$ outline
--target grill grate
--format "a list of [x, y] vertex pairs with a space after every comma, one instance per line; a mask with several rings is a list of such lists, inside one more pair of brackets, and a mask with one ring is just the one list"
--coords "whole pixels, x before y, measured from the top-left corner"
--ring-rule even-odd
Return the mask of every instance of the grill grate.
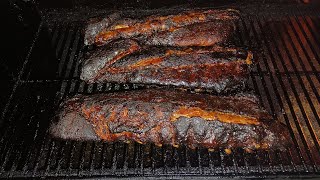
[[[54, 25], [48, 34], [44, 25], [40, 25], [38, 36], [25, 63], [11, 96], [2, 115], [5, 123], [0, 135], [0, 177], [67, 177], [134, 176], [166, 177], [185, 176], [244, 176], [248, 177], [297, 176], [301, 175], [310, 176], [320, 176], [320, 96], [320, 17], [318, 12], [312, 12], [308, 15], [297, 15], [291, 14], [279, 17], [264, 15], [243, 17], [237, 25], [239, 29], [236, 42], [254, 50], [259, 63], [251, 74], [250, 84], [258, 95], [264, 107], [276, 118], [288, 126], [294, 146], [284, 152], [275, 151], [246, 153], [242, 150], [233, 150], [232, 155], [227, 155], [222, 151], [210, 152], [201, 148], [194, 150], [183, 147], [177, 149], [170, 146], [158, 147], [151, 144], [143, 145], [136, 143], [127, 144], [121, 143], [64, 141], [52, 139], [47, 133], [50, 120], [59, 103], [66, 97], [78, 93], [87, 94], [145, 88], [135, 84], [115, 84], [109, 83], [88, 85], [78, 80], [80, 65], [79, 59], [83, 52], [80, 28], [71, 24], [64, 26]], [[56, 75], [52, 76], [49, 71], [38, 72], [43, 67], [38, 65], [38, 59], [50, 59], [50, 54], [41, 52], [44, 43], [42, 39], [49, 34], [54, 58], [57, 57]], [[47, 64], [43, 63], [44, 69]], [[47, 76], [42, 75], [47, 72]]]

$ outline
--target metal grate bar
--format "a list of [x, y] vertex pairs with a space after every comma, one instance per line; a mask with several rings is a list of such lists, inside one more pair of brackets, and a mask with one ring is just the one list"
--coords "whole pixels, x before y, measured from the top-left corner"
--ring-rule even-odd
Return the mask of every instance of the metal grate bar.
[[[3, 171], [5, 164], [5, 160], [8, 150], [9, 146], [8, 148], [8, 142], [9, 144], [8, 140], [7, 140], [10, 135], [9, 136], [9, 132], [11, 134], [10, 132], [14, 132], [15, 128], [14, 126], [10, 126], [11, 128], [6, 129], [4, 134], [1, 139], [1, 148], [0, 150], [1, 154], [0, 159], [1, 157], [0, 166]], [[14, 116], [16, 113], [18, 109], [18, 105], [16, 105], [13, 110], [13, 111], [9, 117], [8, 118], [9, 124], [13, 120]]]
[[[270, 98], [269, 92], [267, 91], [256, 91], [257, 94], [259, 98], [260, 102], [270, 102], [268, 103], [264, 103], [265, 106], [263, 107], [268, 107], [269, 111], [271, 108], [272, 115], [275, 116], [275, 111], [273, 106], [266, 106], [266, 104], [270, 105], [272, 104]], [[249, 34], [250, 33], [245, 34], [238, 32], [239, 36], [240, 44], [246, 44], [250, 46], [251, 41], [247, 41], [245, 40], [250, 39], [252, 38], [248, 38]], [[254, 76], [253, 78], [252, 74], [251, 77], [251, 81], [253, 85], [255, 90], [259, 89], [257, 87], [257, 83]], [[242, 31], [243, 32], [249, 32], [244, 23], [244, 21], [242, 21], [243, 28], [246, 30]], [[260, 72], [262, 68], [261, 69], [261, 64], [258, 64], [257, 67], [258, 72]], [[259, 164], [258, 167], [259, 172], [261, 172], [263, 168], [260, 165], [260, 163], [257, 164]], [[260, 93], [264, 92], [268, 95], [264, 96], [262, 96]], [[262, 97], [267, 97], [267, 101], [263, 101], [262, 98]], [[245, 163], [247, 167], [248, 163], [247, 160]], [[265, 89], [267, 88], [265, 85], [265, 83], [263, 83]], [[270, 157], [268, 156], [269, 160], [268, 158], [267, 161], [270, 161]], [[256, 37], [255, 35], [254, 38], [256, 40], [257, 40]], [[257, 42], [259, 41], [255, 41]]]
[[[266, 46], [265, 46], [267, 42], [265, 38], [264, 39], [265, 35], [260, 31], [256, 31], [261, 29], [261, 25], [260, 23], [259, 29], [258, 28], [257, 26], [253, 27], [256, 29], [255, 32], [260, 32], [261, 33], [261, 37], [263, 37], [260, 41], [264, 46], [263, 45], [263, 50], [264, 56], [262, 57], [260, 62], [264, 62], [264, 64], [269, 64], [266, 62], [271, 62], [272, 65], [273, 66], [265, 65], [266, 68], [269, 72], [271, 68], [271, 66], [277, 73], [278, 69], [273, 68], [275, 67], [275, 63], [272, 61], [267, 61], [266, 57], [269, 57], [267, 56], [268, 54], [270, 58], [275, 59], [272, 57], [270, 57], [270, 52], [268, 47]], [[284, 109], [284, 107], [282, 103], [283, 102], [280, 95], [278, 91], [278, 89], [280, 86], [275, 85], [275, 80], [279, 81], [278, 78], [273, 75], [270, 76], [270, 77], [272, 88], [273, 91], [277, 98], [277, 101], [272, 103], [273, 104], [279, 104], [280, 108], [283, 109]], [[291, 136], [294, 137], [295, 137], [293, 131], [291, 125], [290, 127], [289, 119], [287, 115], [288, 114], [283, 114], [283, 116], [287, 125], [289, 128]], [[299, 147], [297, 142], [296, 139], [297, 138], [293, 138], [293, 141], [295, 145], [297, 151], [299, 155], [299, 157], [303, 157], [302, 156], [301, 150], [297, 147]], [[263, 84], [265, 84], [265, 76], [262, 76]], [[304, 159], [301, 159], [302, 162], [304, 162]], [[257, 33], [255, 37], [258, 38]], [[265, 85], [264, 89], [267, 86]], [[265, 51], [266, 53], [266, 54], [264, 53]], [[270, 89], [271, 88], [266, 88], [269, 89]], [[271, 90], [267, 91], [269, 92]], [[259, 26], [259, 21], [258, 24]]]
[[319, 72], [320, 70], [320, 62], [319, 55], [315, 49], [315, 48], [319, 48], [315, 45], [314, 40], [311, 36], [310, 38], [310, 31], [307, 26], [304, 22], [304, 18], [300, 17], [294, 17], [296, 18], [291, 17], [287, 17], [290, 19], [290, 25], [295, 27], [294, 30], [296, 36], [297, 36], [300, 46], [303, 44], [302, 48], [304, 49], [304, 53], [306, 54], [308, 61], [313, 70]]
[[[303, 67], [303, 62], [301, 58], [303, 56], [297, 53], [300, 52], [302, 52], [300, 50], [301, 48], [304, 53], [304, 54], [310, 65], [313, 70], [316, 71], [315, 65], [316, 63], [311, 61], [311, 59], [309, 56], [310, 53], [307, 52], [304, 46], [306, 46], [304, 42], [303, 44], [301, 41], [301, 39], [305, 39], [303, 37], [299, 37], [298, 34], [303, 34], [301, 32], [300, 30], [299, 33], [297, 33], [296, 28], [298, 27], [293, 27], [292, 23], [290, 23], [291, 26], [294, 31], [295, 29], [294, 33], [295, 37], [291, 34], [293, 32], [287, 32], [287, 36], [289, 33], [291, 38], [289, 38], [289, 39], [291, 43], [292, 47], [295, 47], [294, 50], [299, 60], [300, 64], [302, 64], [302, 67], [305, 72], [306, 69], [304, 65]], [[311, 81], [310, 76], [311, 75], [307, 74], [306, 75], [311, 86], [313, 91], [315, 94], [318, 100], [319, 100], [319, 95], [314, 85], [312, 79]], [[291, 28], [289, 28], [288, 31], [290, 31]], [[319, 83], [319, 79], [318, 77], [318, 81]], [[298, 43], [294, 43], [297, 42], [298, 40]], [[295, 42], [292, 41], [294, 40]]]
[[[275, 116], [275, 110], [273, 106], [269, 106], [270, 105], [274, 103], [271, 103], [271, 99], [270, 96], [269, 91], [255, 91], [258, 93], [260, 100], [260, 102], [268, 102], [268, 103], [264, 103], [265, 107], [267, 107], [269, 108], [274, 116]], [[259, 41], [257, 39], [257, 35], [255, 30], [247, 30], [246, 26], [247, 27], [245, 22], [243, 21], [242, 20], [244, 31], [242, 32], [253, 32], [253, 39], [257, 40], [258, 43]], [[267, 89], [267, 87], [264, 78], [263, 78], [262, 85], [264, 86], [263, 89]], [[245, 36], [241, 39], [251, 39], [248, 37], [249, 35], [248, 33], [246, 38]], [[260, 64], [257, 65], [258, 71], [261, 69]], [[257, 86], [257, 82], [255, 81], [253, 81], [253, 83], [256, 87]], [[262, 97], [267, 97], [267, 100], [262, 100]], [[261, 93], [266, 93], [266, 96], [262, 96]], [[258, 167], [259, 171], [261, 168], [262, 167]], [[251, 78], [255, 80], [257, 78]], [[268, 66], [265, 67], [268, 69]], [[268, 104], [268, 106], [267, 106], [265, 105]], [[252, 25], [251, 27], [253, 27]], [[263, 77], [265, 76], [261, 76]], [[275, 163], [277, 163], [276, 161]]]
[[[304, 149], [308, 146], [305, 144], [307, 144], [303, 134], [301, 130], [301, 129], [299, 122], [297, 122], [297, 118], [295, 114], [295, 110], [294, 112], [291, 101], [288, 100], [289, 98], [285, 87], [283, 82], [281, 78], [280, 77], [278, 78], [277, 79], [280, 84], [280, 87], [282, 87], [282, 92], [284, 92], [285, 100], [288, 104], [290, 108], [290, 112], [294, 119], [296, 123], [296, 127], [297, 126], [299, 127], [298, 129], [300, 136], [301, 138], [302, 136], [302, 140], [304, 143], [305, 147], [302, 149]], [[271, 51], [272, 48], [269, 46], [268, 48], [267, 46], [271, 59], [275, 59], [273, 53]], [[310, 153], [306, 154], [309, 156], [309, 160], [311, 160], [310, 158], [311, 154]], [[276, 65], [273, 66], [278, 70], [278, 66]], [[262, 28], [261, 23], [259, 23], [260, 28]], [[266, 41], [265, 42], [268, 46], [268, 42]], [[282, 63], [282, 66], [284, 69], [283, 65]]]
[[[21, 132], [21, 127], [19, 128], [14, 128], [11, 135], [9, 136], [8, 141], [5, 146], [6, 151], [4, 153], [4, 158], [3, 163], [1, 169], [3, 171], [11, 169], [13, 160], [15, 156], [16, 150], [15, 143], [13, 143], [18, 141], [18, 137], [17, 137], [16, 133], [19, 133], [19, 129]], [[21, 121], [22, 121], [24, 117], [24, 114], [19, 117], [21, 118], [15, 119]]]
[[[304, 93], [304, 97], [306, 97], [309, 104], [312, 110], [312, 111], [315, 115], [316, 120], [319, 122], [319, 117], [317, 117], [317, 114], [315, 109], [313, 103], [312, 103], [308, 93], [300, 76], [295, 76], [298, 78], [299, 84], [302, 88]], [[291, 87], [296, 97], [296, 100], [300, 109], [302, 112], [303, 117], [305, 120], [309, 119], [307, 116], [305, 108], [303, 106], [300, 98], [294, 84], [291, 79], [288, 79], [291, 85], [292, 85]], [[310, 132], [312, 137], [315, 142], [317, 148], [320, 153], [318, 141], [311, 124], [309, 121], [306, 121], [309, 131]], [[285, 50], [290, 59], [292, 59], [291, 54], [293, 53], [289, 53], [288, 49], [286, 48], [285, 49]], [[306, 75], [307, 78], [310, 84], [313, 85], [309, 75]], [[283, 40], [282, 38], [282, 43], [286, 43]], [[297, 50], [295, 49], [294, 50], [297, 54]], [[314, 89], [312, 89], [316, 91], [313, 91], [317, 93], [318, 92]], [[283, 46], [285, 47], [287, 47], [288, 46]], [[294, 43], [292, 42], [291, 42], [292, 44]], [[302, 67], [304, 67], [303, 64]], [[300, 57], [299, 59], [301, 60]]]
[[64, 44], [61, 57], [58, 58], [60, 59], [59, 62], [58, 72], [59, 76], [63, 76], [61, 75], [62, 73], [62, 69], [64, 66], [65, 61], [67, 57], [70, 45], [73, 38], [74, 33], [73, 29], [69, 29], [67, 34], [67, 38], [65, 43]]
[[80, 57], [84, 56], [83, 55], [83, 51], [82, 53], [83, 48], [81, 48], [78, 56], [76, 59], [75, 68], [73, 75], [73, 78], [79, 77], [80, 75], [80, 68], [79, 67], [81, 62], [80, 61]]
[[308, 17], [304, 17], [304, 18], [307, 23], [306, 23], [311, 32], [311, 33], [315, 40], [317, 45], [318, 45], [318, 46], [313, 47], [316, 48], [318, 47], [319, 48], [320, 41], [319, 43], [320, 37], [320, 36], [317, 32], [317, 30], [319, 27], [320, 26], [316, 23], [319, 23], [319, 19], [314, 17], [306, 16]]
[[77, 55], [79, 52], [80, 47], [79, 46], [83, 43], [79, 43], [80, 39], [80, 30], [77, 29], [76, 31], [76, 35], [74, 36], [76, 36], [72, 47], [72, 51], [70, 55], [70, 58], [66, 67], [66, 70], [64, 78], [69, 78], [69, 77], [72, 72], [73, 71], [71, 70], [76, 71], [73, 69], [72, 68], [75, 62], [74, 60], [77, 59]]
[[63, 44], [67, 30], [67, 28], [66, 27], [62, 27], [61, 30], [60, 34], [59, 32], [57, 39], [58, 37], [58, 39], [57, 43], [55, 47], [56, 51], [56, 57], [60, 57], [60, 53], [63, 51], [62, 47], [64, 43]]
[[[32, 139], [30, 138], [34, 139], [35, 132], [38, 126], [39, 122], [37, 122], [36, 117], [31, 117], [21, 131], [18, 136], [19, 140], [16, 141], [20, 142], [15, 144], [17, 144], [15, 156], [13, 162], [11, 169], [18, 170], [22, 169], [23, 168], [24, 158], [26, 158], [26, 156], [25, 156], [28, 152], [28, 148], [25, 148], [31, 145], [25, 140]], [[37, 99], [36, 103], [35, 101], [34, 109], [32, 110], [32, 114], [35, 114], [37, 109], [40, 109], [40, 104], [41, 106], [40, 99]]]
[[[310, 160], [314, 165], [314, 162], [311, 154], [309, 149], [310, 149], [307, 142], [305, 132], [302, 131], [301, 123], [296, 114], [294, 109], [294, 105], [289, 95], [287, 90], [288, 86], [285, 86], [283, 79], [287, 81], [289, 81], [290, 87], [290, 89], [289, 90], [294, 92], [295, 96], [297, 97], [295, 89], [293, 85], [292, 84], [291, 78], [284, 78], [280, 79], [279, 77], [280, 86], [283, 87], [283, 91], [287, 102], [289, 106], [291, 113], [296, 124], [297, 130], [298, 130], [303, 143], [305, 148], [308, 150], [308, 155]], [[282, 60], [280, 61], [282, 65], [282, 66], [286, 73], [288, 71], [283, 61], [282, 62], [283, 57], [280, 52], [279, 49], [272, 49], [269, 45], [269, 48], [273, 50], [272, 54], [274, 54], [278, 57], [280, 58], [276, 58]], [[275, 44], [274, 40], [270, 40], [273, 45], [273, 47], [277, 47], [276, 42]], [[286, 76], [289, 77], [289, 76], [290, 75]], [[300, 106], [299, 103], [298, 105]], [[276, 67], [277, 69], [277, 66]]]
[[52, 33], [53, 31], [51, 44], [53, 47], [56, 47], [56, 42], [58, 35], [59, 31], [61, 30], [58, 26], [54, 26], [51, 31]]
[[[274, 107], [274, 104], [276, 104], [271, 102], [275, 100], [274, 99], [272, 100], [270, 93], [270, 91], [265, 91], [265, 89], [268, 89], [265, 76], [262, 76], [262, 81], [258, 78], [259, 77], [252, 78], [254, 79], [253, 83], [255, 87], [255, 89], [259, 89], [259, 91], [256, 91], [260, 98], [260, 102], [265, 102], [264, 105], [267, 109], [270, 109], [275, 119], [276, 118], [276, 113], [277, 111], [275, 109], [279, 110], [279, 108]], [[258, 38], [257, 32], [255, 28], [256, 24], [255, 22], [255, 26], [251, 18], [249, 18], [249, 22], [248, 23], [246, 23], [250, 25], [248, 26], [253, 28], [248, 31], [252, 33], [252, 35], [251, 36], [254, 41], [255, 39], [255, 42], [260, 44]], [[273, 153], [267, 153], [267, 157], [270, 159], [264, 159], [267, 161], [271, 161], [273, 158], [273, 164], [277, 164], [279, 165], [281, 170], [283, 170], [283, 164], [281, 164], [285, 161], [281, 161], [281, 157], [282, 159], [281, 155], [279, 160], [279, 158], [274, 158], [275, 154]], [[258, 161], [258, 172], [260, 172], [264, 170], [265, 169], [261, 167], [260, 164], [263, 164], [263, 162], [261, 162], [259, 157], [263, 156], [261, 155], [255, 154], [255, 156]], [[260, 64], [257, 65], [258, 71], [259, 71], [262, 69], [260, 65]], [[256, 88], [260, 86], [257, 84], [262, 84], [262, 87], [264, 88]], [[266, 99], [262, 100], [262, 97], [266, 97]], [[258, 83], [256, 82], [255, 81], [260, 81], [262, 82]], [[264, 67], [268, 70], [269, 70], [266, 66]], [[246, 27], [245, 23], [244, 26]]]
[[[152, 144], [143, 145], [136, 143], [81, 142], [52, 139], [46, 130], [49, 122], [45, 123], [64, 98], [79, 93], [89, 94], [103, 92], [119, 91], [146, 88], [136, 84], [118, 84], [110, 83], [89, 85], [78, 80], [80, 63], [79, 58], [83, 55], [82, 39], [79, 27], [69, 25], [62, 27], [54, 26], [52, 30], [52, 44], [55, 48], [59, 63], [57, 79], [49, 80], [21, 80], [12, 96], [12, 100], [8, 103], [7, 110], [3, 117], [7, 119], [5, 131], [0, 133], [0, 177], [38, 177], [42, 176], [59, 177], [136, 176], [190, 176], [194, 175], [209, 176], [265, 176], [277, 174], [294, 175], [319, 173], [320, 166], [319, 125], [320, 104], [319, 100], [320, 76], [319, 68], [320, 42], [320, 36], [316, 33], [320, 28], [318, 16], [294, 16], [294, 10], [289, 18], [285, 16], [276, 19], [262, 15], [256, 16], [246, 16], [236, 25], [238, 29], [236, 42], [253, 50], [258, 63], [251, 75], [249, 83], [266, 109], [272, 113], [273, 117], [285, 123], [288, 127], [294, 146], [289, 148], [285, 152], [273, 151], [260, 151], [248, 153], [243, 150], [234, 149], [232, 154], [228, 155], [222, 150], [211, 152], [206, 149], [198, 148], [194, 150], [183, 146], [177, 149], [169, 146], [158, 147]], [[51, 95], [42, 92], [48, 89], [53, 89]], [[23, 111], [32, 107], [32, 111]]]

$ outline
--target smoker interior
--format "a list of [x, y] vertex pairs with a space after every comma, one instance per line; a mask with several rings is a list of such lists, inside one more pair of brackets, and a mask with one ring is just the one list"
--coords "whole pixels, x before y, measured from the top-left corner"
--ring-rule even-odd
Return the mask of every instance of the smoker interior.
[[[136, 89], [142, 89], [147, 87], [136, 84], [116, 84], [110, 83], [89, 85], [79, 80], [79, 71], [81, 66], [80, 57], [84, 54], [83, 39], [81, 32], [81, 18], [77, 18], [82, 11], [83, 17], [95, 15], [106, 11], [96, 11], [89, 13], [85, 10], [71, 13], [62, 10], [46, 11], [40, 24], [29, 44], [29, 48], [22, 63], [5, 105], [1, 110], [0, 139], [0, 177], [109, 177], [113, 176], [126, 177], [199, 177], [320, 177], [320, 148], [319, 144], [320, 130], [320, 10], [312, 6], [297, 4], [282, 9], [274, 8], [254, 9], [262, 13], [256, 14], [244, 6], [241, 20], [237, 24], [236, 43], [253, 50], [258, 63], [251, 74], [250, 81], [250, 87], [258, 96], [263, 106], [277, 119], [287, 125], [291, 135], [293, 146], [282, 152], [278, 151], [257, 151], [249, 154], [240, 149], [234, 149], [232, 154], [228, 155], [222, 150], [210, 152], [206, 149], [199, 148], [194, 150], [185, 147], [175, 148], [168, 146], [158, 147], [151, 144], [142, 145], [137, 143], [82, 142], [57, 140], [50, 137], [47, 130], [51, 120], [59, 104], [67, 97], [78, 93], [89, 94], [104, 92], [113, 92]], [[128, 10], [128, 14], [144, 14], [160, 10]]]

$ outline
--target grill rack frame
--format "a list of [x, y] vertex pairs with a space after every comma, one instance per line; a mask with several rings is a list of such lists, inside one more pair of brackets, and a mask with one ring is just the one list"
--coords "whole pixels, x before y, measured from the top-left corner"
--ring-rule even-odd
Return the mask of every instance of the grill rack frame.
[[[159, 164], [152, 155], [159, 150], [152, 145], [143, 146], [136, 143], [128, 145], [123, 143], [81, 142], [52, 140], [44, 129], [38, 127], [48, 127], [49, 120], [58, 104], [67, 96], [77, 93], [86, 93], [103, 92], [145, 88], [145, 86], [112, 83], [88, 85], [77, 80], [80, 64], [79, 59], [82, 55], [83, 51], [80, 29], [76, 26], [57, 26], [51, 27], [52, 45], [58, 60], [57, 76], [46, 79], [39, 78], [32, 65], [34, 49], [38, 46], [46, 24], [41, 23], [27, 55], [6, 106], [2, 113], [2, 118], [7, 119], [3, 133], [0, 133], [0, 177], [104, 177], [108, 176], [153, 177], [249, 177], [320, 177], [320, 170], [319, 135], [316, 130], [320, 129], [319, 114], [320, 100], [319, 96], [320, 90], [320, 49], [315, 45], [320, 45], [320, 38], [317, 33], [320, 29], [320, 16], [318, 11], [311, 11], [309, 15], [300, 15], [293, 11], [280, 18], [267, 15], [254, 16], [250, 15], [243, 17], [238, 24], [238, 43], [255, 50], [259, 61], [251, 75], [250, 82], [263, 105], [273, 116], [286, 124], [289, 128], [295, 146], [286, 152], [256, 152], [250, 155], [237, 150], [232, 155], [228, 156], [222, 151], [211, 153], [201, 149], [194, 152], [184, 147], [176, 150], [166, 146], [165, 152], [168, 156], [164, 162], [171, 157], [178, 160], [172, 166], [166, 163]], [[129, 163], [127, 157], [129, 146], [134, 148], [134, 164], [133, 169]], [[202, 162], [203, 157], [207, 157], [209, 162]], [[72, 158], [79, 159], [76, 163], [72, 163]], [[102, 156], [102, 160], [96, 161], [98, 155]], [[20, 132], [16, 130], [28, 130], [30, 126], [32, 130]], [[113, 153], [112, 158], [105, 156]], [[31, 103], [33, 109], [28, 109]], [[285, 24], [274, 23], [280, 21]], [[31, 138], [30, 133], [36, 135]], [[152, 158], [145, 158], [146, 154]], [[53, 93], [48, 96], [47, 92]]]

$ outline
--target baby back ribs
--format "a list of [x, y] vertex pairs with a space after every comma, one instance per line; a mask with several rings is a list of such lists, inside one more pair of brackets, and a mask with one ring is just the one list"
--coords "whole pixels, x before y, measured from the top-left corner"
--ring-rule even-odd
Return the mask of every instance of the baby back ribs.
[[[84, 38], [95, 39], [94, 43], [97, 45], [103, 45], [114, 40], [121, 38], [131, 38], [139, 36], [151, 36], [153, 33], [165, 31], [171, 31], [177, 28], [197, 23], [215, 21], [217, 20], [222, 21], [226, 24], [231, 23], [230, 20], [238, 19], [239, 17], [238, 11], [231, 9], [225, 10], [215, 10], [195, 11], [183, 12], [175, 15], [161, 16], [150, 16], [138, 21], [136, 20], [125, 20], [127, 21], [120, 20], [119, 23], [115, 22], [112, 26], [103, 29], [95, 34], [93, 32], [92, 35]], [[85, 44], [88, 45], [93, 41], [85, 40]]]
[[104, 17], [100, 17], [92, 18], [88, 21], [83, 33], [84, 35], [84, 44], [87, 45], [93, 44], [95, 40], [95, 36], [103, 30], [110, 26], [114, 21], [120, 18], [120, 13], [113, 13], [108, 16]]
[[82, 70], [80, 77], [83, 80], [94, 82], [95, 80], [100, 78], [103, 73], [105, 68], [109, 67], [110, 65], [114, 63], [118, 60], [132, 53], [140, 50], [140, 46], [134, 41], [130, 40], [122, 40], [112, 43], [111, 43], [106, 46], [99, 47], [92, 51], [85, 54], [83, 67]]
[[[177, 48], [164, 48], [152, 47], [134, 54], [128, 55], [119, 59], [112, 64], [92, 73], [88, 73], [92, 68], [86, 63], [82, 68], [81, 79], [89, 83], [100, 82], [136, 83], [143, 84], [169, 85], [205, 89], [210, 89], [218, 93], [226, 92], [244, 87], [248, 78], [252, 62], [252, 53], [238, 48], [209, 47]], [[101, 56], [101, 58], [87, 59], [87, 61], [95, 61], [99, 62], [104, 61], [105, 56]]]
[[147, 45], [151, 45], [174, 46], [211, 46], [221, 43], [219, 44], [227, 43], [235, 29], [234, 25], [232, 23], [224, 21], [210, 21], [212, 22], [201, 23], [197, 23], [190, 25], [174, 29], [167, 31], [159, 32], [146, 37], [141, 38], [143, 43]]
[[141, 143], [153, 143], [159, 146], [163, 144], [168, 144], [176, 147], [182, 144], [187, 144], [190, 148], [203, 147], [212, 149], [221, 148], [234, 148], [257, 149], [285, 148], [288, 144], [288, 132], [284, 125], [276, 121], [264, 110], [259, 105], [255, 97], [246, 95], [225, 97], [206, 94], [198, 94], [172, 90], [149, 89], [145, 90], [139, 90], [104, 94], [86, 95], [78, 95], [68, 100], [62, 105], [55, 121], [51, 124], [50, 131], [54, 137], [65, 139], [80, 140], [103, 140], [111, 142], [118, 141], [135, 141]]

